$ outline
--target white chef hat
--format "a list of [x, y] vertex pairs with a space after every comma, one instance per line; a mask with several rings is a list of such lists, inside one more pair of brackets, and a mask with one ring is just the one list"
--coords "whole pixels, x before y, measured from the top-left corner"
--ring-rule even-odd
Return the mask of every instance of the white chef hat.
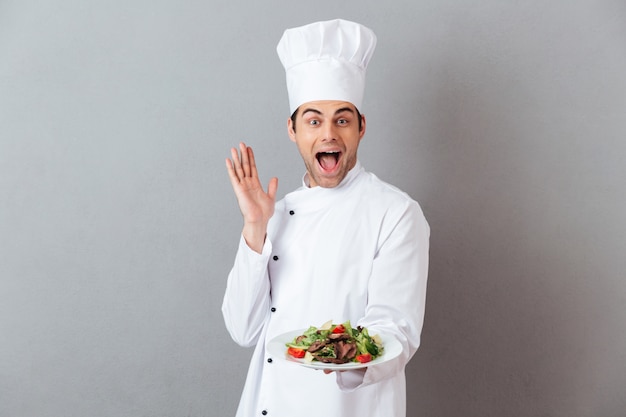
[[303, 103], [320, 100], [337, 100], [350, 102], [359, 110], [363, 102], [366, 69], [376, 45], [376, 36], [371, 30], [357, 23], [337, 19], [329, 21], [318, 22], [286, 30], [277, 46], [278, 55], [285, 69], [290, 109], [290, 115]]

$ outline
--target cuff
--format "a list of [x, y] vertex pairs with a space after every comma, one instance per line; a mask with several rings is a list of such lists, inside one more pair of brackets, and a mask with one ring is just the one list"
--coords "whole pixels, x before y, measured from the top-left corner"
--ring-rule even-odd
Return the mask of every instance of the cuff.
[[361, 369], [344, 371], [342, 372], [336, 372], [336, 378], [337, 384], [340, 390], [348, 392], [353, 391], [363, 384], [365, 375], [367, 368], [363, 368]]

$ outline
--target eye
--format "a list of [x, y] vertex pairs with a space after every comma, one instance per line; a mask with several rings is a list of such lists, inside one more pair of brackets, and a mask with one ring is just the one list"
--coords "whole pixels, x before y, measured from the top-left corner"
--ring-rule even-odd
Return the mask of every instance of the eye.
[[315, 119], [313, 119], [308, 122], [310, 124], [308, 125], [314, 126], [319, 125], [319, 121]]
[[350, 122], [346, 119], [342, 119], [344, 118], [340, 119], [337, 122], [338, 125], [346, 125]]

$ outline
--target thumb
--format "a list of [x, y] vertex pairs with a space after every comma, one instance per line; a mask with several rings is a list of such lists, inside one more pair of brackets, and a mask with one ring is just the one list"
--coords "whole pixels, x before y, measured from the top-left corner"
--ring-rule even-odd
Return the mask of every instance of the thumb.
[[275, 201], [275, 198], [278, 186], [278, 178], [274, 177], [270, 180], [270, 181], [268, 185], [268, 194], [270, 198]]

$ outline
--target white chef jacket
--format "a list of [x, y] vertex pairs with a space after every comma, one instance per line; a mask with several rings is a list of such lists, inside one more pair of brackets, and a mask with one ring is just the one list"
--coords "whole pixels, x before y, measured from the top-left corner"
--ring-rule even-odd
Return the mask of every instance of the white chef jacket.
[[[229, 275], [222, 310], [227, 329], [235, 342], [244, 347], [255, 346], [236, 417], [317, 417], [321, 416], [402, 417], [406, 415], [406, 388], [404, 368], [419, 346], [424, 316], [428, 265], [429, 227], [418, 204], [406, 194], [369, 173], [358, 163], [337, 187], [329, 188], [303, 186], [276, 203], [275, 213], [269, 222], [266, 240], [261, 254], [252, 251], [241, 237], [234, 265]], [[403, 351], [396, 359], [362, 370], [354, 370], [326, 375], [322, 371], [306, 368], [280, 358], [272, 358], [265, 346], [274, 337], [289, 331], [320, 325], [329, 320], [339, 324], [349, 319], [352, 325], [368, 327], [370, 334], [384, 334], [398, 339]]]

